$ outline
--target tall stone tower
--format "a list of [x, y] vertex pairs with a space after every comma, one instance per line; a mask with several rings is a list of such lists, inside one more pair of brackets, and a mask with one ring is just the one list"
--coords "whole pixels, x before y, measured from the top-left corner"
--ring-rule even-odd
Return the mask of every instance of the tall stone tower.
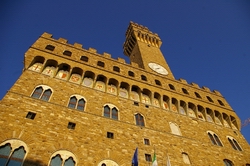
[[131, 63], [127, 64], [123, 58], [113, 59], [109, 53], [99, 54], [95, 48], [84, 49], [81, 44], [68, 44], [66, 38], [53, 39], [51, 34], [45, 33], [29, 48], [25, 54], [23, 71], [20, 77], [0, 102], [0, 121], [1, 125], [0, 146], [0, 165], [7, 166], [86, 166], [130, 166], [136, 147], [138, 150], [138, 158], [139, 166], [152, 165], [152, 156], [156, 153], [158, 165], [191, 165], [195, 166], [246, 165], [250, 165], [250, 148], [240, 131], [240, 119], [221, 94], [217, 91], [211, 91], [206, 87], [200, 87], [194, 83], [189, 84], [183, 79], [176, 80], [160, 49], [162, 42], [158, 35], [149, 31], [147, 27], [130, 22], [126, 34], [125, 42], [123, 47], [125, 55], [129, 56]]

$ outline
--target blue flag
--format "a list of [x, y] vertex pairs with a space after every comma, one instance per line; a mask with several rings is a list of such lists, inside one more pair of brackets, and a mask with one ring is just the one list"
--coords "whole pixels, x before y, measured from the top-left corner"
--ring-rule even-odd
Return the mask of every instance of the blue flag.
[[134, 154], [132, 161], [132, 166], [138, 166], [138, 148], [136, 148]]

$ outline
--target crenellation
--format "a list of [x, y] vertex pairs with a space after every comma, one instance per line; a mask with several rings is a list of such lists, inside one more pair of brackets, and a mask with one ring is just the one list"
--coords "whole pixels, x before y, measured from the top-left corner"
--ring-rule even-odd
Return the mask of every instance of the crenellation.
[[124, 58], [122, 58], [118, 57], [117, 60], [117, 61], [122, 63], [125, 64], [126, 64], [126, 62]]
[[196, 88], [200, 89], [199, 85], [195, 83], [191, 82], [193, 83], [190, 84]]
[[185, 84], [188, 84], [186, 80], [182, 78], [180, 78], [179, 81]]
[[111, 54], [104, 52], [103, 55], [105, 58], [111, 58]]
[[204, 86], [202, 86], [202, 90], [203, 89], [208, 92], [211, 92], [209, 88]]
[[41, 36], [41, 37], [48, 38], [52, 38], [53, 37], [52, 34], [50, 34], [46, 32], [44, 32]]
[[90, 47], [88, 50], [89, 51], [93, 53], [97, 53], [97, 50], [95, 49]]
[[68, 44], [68, 40], [63, 38], [59, 38], [57, 41], [61, 43]]
[[223, 97], [223, 95], [217, 90], [213, 90], [214, 93], [219, 96]]
[[74, 43], [74, 45], [73, 46], [79, 49], [83, 49], [82, 45], [83, 47], [83, 45], [78, 43]]

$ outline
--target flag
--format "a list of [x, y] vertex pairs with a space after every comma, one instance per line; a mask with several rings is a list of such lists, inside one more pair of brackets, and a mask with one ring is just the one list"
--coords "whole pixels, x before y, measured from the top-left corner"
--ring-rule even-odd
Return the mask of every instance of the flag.
[[154, 154], [152, 162], [152, 166], [158, 166], [155, 152], [154, 153]]
[[168, 155], [167, 157], [167, 166], [171, 166], [170, 160]]
[[138, 166], [138, 148], [136, 148], [134, 154], [134, 155], [132, 159], [132, 166]]

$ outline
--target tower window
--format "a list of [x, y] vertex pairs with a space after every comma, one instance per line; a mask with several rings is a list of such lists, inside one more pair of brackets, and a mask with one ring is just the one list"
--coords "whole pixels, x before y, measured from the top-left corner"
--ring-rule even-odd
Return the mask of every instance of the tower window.
[[113, 66], [113, 71], [120, 72], [120, 68], [116, 66]]
[[218, 100], [218, 101], [221, 106], [225, 106], [223, 102], [220, 100]]
[[98, 66], [103, 67], [105, 66], [104, 62], [100, 61], [98, 61], [97, 64]]
[[27, 119], [32, 119], [33, 120], [35, 118], [36, 114], [37, 113], [29, 112], [28, 112], [26, 116]]
[[194, 92], [196, 97], [199, 98], [201, 98], [200, 94], [196, 92]]
[[150, 143], [149, 139], [145, 138], [144, 139], [144, 144], [146, 145], [150, 145]]
[[151, 162], [152, 161], [151, 156], [150, 154], [145, 154], [145, 160], [149, 162]]
[[66, 49], [63, 53], [63, 55], [70, 56], [72, 55], [72, 52], [71, 52], [67, 50]]
[[206, 96], [209, 101], [213, 103], [213, 100], [208, 96]]
[[161, 86], [161, 82], [159, 80], [155, 80], [156, 85], [157, 85]]
[[135, 107], [136, 106], [139, 106], [139, 103], [138, 102], [134, 102]]
[[141, 75], [141, 80], [146, 81], [147, 81], [147, 77], [143, 75]]
[[51, 51], [53, 51], [55, 48], [55, 46], [51, 45], [48, 45], [44, 48]]
[[171, 84], [169, 84], [169, 88], [172, 90], [175, 90], [175, 87]]
[[114, 133], [110, 132], [107, 132], [107, 138], [114, 139]]
[[184, 88], [182, 88], [183, 93], [185, 94], [189, 94], [187, 90]]
[[128, 71], [128, 75], [132, 77], [134, 77], [134, 72], [130, 71]]
[[75, 129], [76, 124], [72, 122], [69, 122], [68, 125], [68, 129], [73, 129], [71, 130]]
[[86, 56], [81, 56], [80, 60], [85, 61], [83, 62], [88, 62], [88, 57]]

